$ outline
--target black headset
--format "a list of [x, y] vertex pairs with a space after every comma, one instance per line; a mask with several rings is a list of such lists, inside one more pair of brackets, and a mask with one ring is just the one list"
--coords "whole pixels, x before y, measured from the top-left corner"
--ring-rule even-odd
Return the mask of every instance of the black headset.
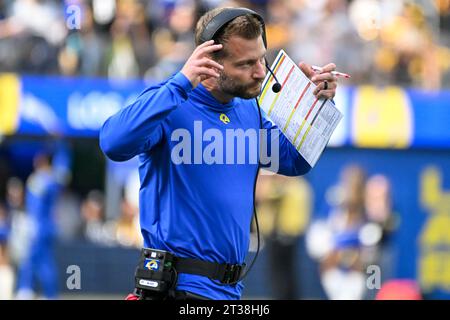
[[[257, 13], [247, 8], [227, 8], [212, 18], [210, 22], [205, 27], [199, 38], [201, 43], [212, 40], [217, 37], [218, 33], [231, 21], [240, 16], [251, 15], [258, 19], [262, 26], [262, 38], [265, 46], [267, 49], [267, 43], [264, 19]], [[260, 164], [258, 160], [258, 167], [254, 183], [254, 206], [253, 206], [256, 225], [257, 233], [257, 250], [253, 260], [243, 276], [238, 280], [226, 285], [235, 284], [244, 279], [252, 268], [256, 260], [260, 250], [260, 235], [255, 203], [256, 184], [260, 169]], [[272, 87], [273, 92], [278, 93], [282, 87], [272, 71], [269, 67], [266, 59], [265, 61], [265, 65], [267, 69], [272, 75], [276, 82]], [[260, 126], [261, 130], [263, 127], [261, 109], [258, 102], [258, 99], [255, 99], [258, 107]], [[213, 281], [219, 285], [223, 285], [223, 284]]]
[[[238, 17], [247, 15], [251, 15], [258, 19], [261, 24], [262, 28], [262, 37], [265, 48], [267, 49], [267, 41], [265, 25], [264, 19], [260, 15], [254, 11], [246, 8], [228, 8], [215, 15], [211, 20], [205, 27], [199, 38], [201, 43], [211, 40], [215, 39], [218, 34], [227, 24], [233, 20]], [[273, 92], [278, 93], [282, 87], [280, 83], [268, 65], [267, 60], [265, 60], [265, 65], [267, 69], [271, 74], [276, 82], [272, 87]]]

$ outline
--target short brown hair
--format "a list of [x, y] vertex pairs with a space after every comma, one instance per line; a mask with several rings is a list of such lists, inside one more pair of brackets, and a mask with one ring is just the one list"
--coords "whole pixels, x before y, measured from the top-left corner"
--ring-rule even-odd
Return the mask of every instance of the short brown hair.
[[[226, 51], [225, 45], [231, 36], [239, 36], [245, 39], [254, 39], [263, 34], [263, 27], [260, 21], [254, 16], [250, 14], [245, 14], [247, 15], [240, 16], [234, 19], [230, 22], [216, 34], [215, 41], [224, 45], [223, 49], [219, 51], [221, 57], [225, 56]], [[232, 8], [216, 8], [205, 13], [198, 21], [195, 31], [195, 40], [196, 46], [200, 45], [201, 41], [200, 37], [209, 22], [217, 15], [223, 11]]]

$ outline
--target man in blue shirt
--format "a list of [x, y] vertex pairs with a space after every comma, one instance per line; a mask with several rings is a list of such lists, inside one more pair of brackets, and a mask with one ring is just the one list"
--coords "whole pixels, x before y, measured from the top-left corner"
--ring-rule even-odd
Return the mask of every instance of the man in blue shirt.
[[57, 228], [55, 218], [55, 206], [59, 195], [63, 187], [69, 182], [70, 176], [70, 156], [69, 149], [61, 142], [56, 144], [55, 153], [45, 150], [37, 154], [33, 160], [34, 170], [27, 180], [26, 187], [26, 207], [27, 215], [30, 225], [30, 241], [26, 256], [19, 267], [17, 288], [18, 286], [17, 299], [33, 299], [36, 287], [35, 279], [40, 282], [44, 297], [47, 299], [57, 299], [58, 295], [57, 266], [55, 260], [54, 246], [57, 235]]
[[[105, 154], [114, 161], [124, 161], [138, 155], [140, 162], [139, 171], [141, 184], [140, 195], [140, 223], [145, 247], [168, 251], [181, 258], [188, 258], [222, 264], [243, 264], [249, 247], [250, 226], [254, 207], [254, 186], [258, 168], [260, 145], [266, 145], [267, 150], [277, 151], [270, 157], [275, 158], [277, 165], [265, 164], [282, 175], [296, 176], [306, 174], [311, 168], [290, 143], [270, 121], [260, 118], [255, 99], [259, 94], [266, 74], [265, 63], [266, 48], [263, 39], [264, 30], [260, 20], [250, 14], [240, 16], [227, 23], [214, 41], [202, 42], [201, 35], [207, 25], [218, 14], [226, 9], [215, 9], [205, 14], [199, 21], [196, 30], [196, 48], [180, 72], [161, 84], [148, 88], [130, 105], [108, 119], [100, 130], [100, 145]], [[202, 275], [179, 272], [176, 291], [186, 292], [211, 299], [240, 299], [243, 287], [241, 282], [225, 285]], [[332, 64], [325, 66], [321, 74], [315, 74], [307, 64], [300, 64], [301, 69], [318, 85], [315, 94], [329, 98], [335, 97], [336, 79], [330, 72], [336, 67]], [[267, 133], [260, 136], [259, 131], [261, 124]], [[244, 143], [236, 142], [243, 133]]]

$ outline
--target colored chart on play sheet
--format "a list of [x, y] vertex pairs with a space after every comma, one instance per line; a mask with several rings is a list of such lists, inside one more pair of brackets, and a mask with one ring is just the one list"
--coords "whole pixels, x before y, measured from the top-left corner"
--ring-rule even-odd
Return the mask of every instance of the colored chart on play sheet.
[[309, 164], [313, 167], [316, 163], [327, 144], [332, 134], [342, 117], [341, 113], [330, 100], [322, 98], [317, 99], [313, 93], [316, 87], [286, 53], [284, 50], [280, 50], [271, 68], [282, 87], [281, 91], [277, 93], [273, 92], [271, 88], [277, 82], [269, 72], [264, 81], [262, 91], [258, 99], [260, 106], [268, 116], [279, 128]]

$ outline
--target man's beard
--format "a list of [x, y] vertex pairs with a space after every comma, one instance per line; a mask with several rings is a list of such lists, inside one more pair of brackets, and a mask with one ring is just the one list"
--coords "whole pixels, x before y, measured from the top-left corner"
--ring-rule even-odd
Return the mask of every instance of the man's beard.
[[261, 85], [263, 80], [254, 82], [250, 84], [245, 84], [237, 83], [233, 78], [229, 77], [222, 71], [218, 80], [218, 84], [219, 88], [222, 92], [232, 96], [241, 98], [245, 99], [249, 99], [256, 98], [260, 93]]

